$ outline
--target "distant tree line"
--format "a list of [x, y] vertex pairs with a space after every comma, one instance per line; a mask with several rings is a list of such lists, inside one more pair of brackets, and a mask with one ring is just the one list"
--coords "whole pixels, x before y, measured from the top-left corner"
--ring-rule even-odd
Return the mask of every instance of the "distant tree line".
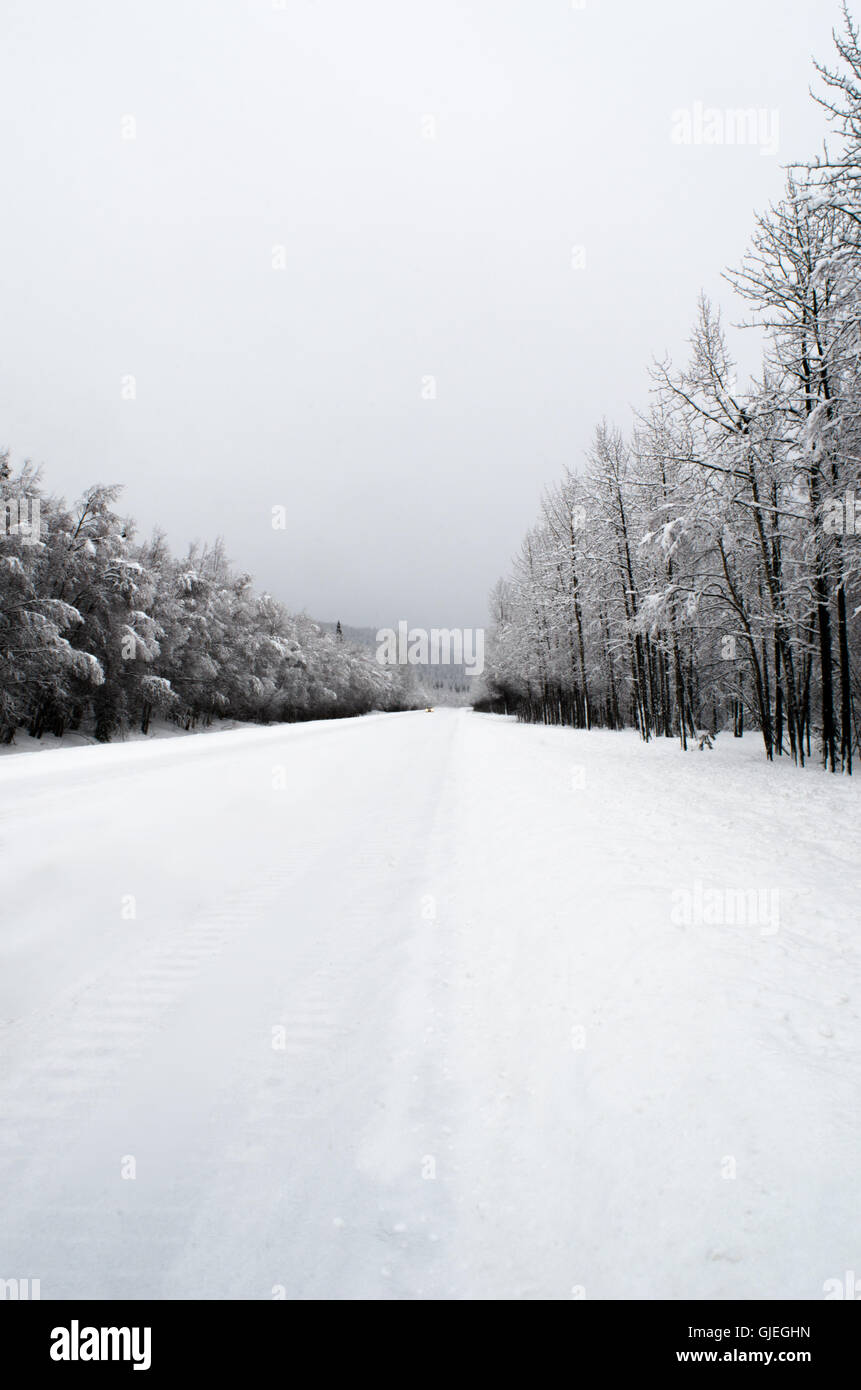
[[250, 576], [232, 570], [220, 541], [211, 546], [193, 545], [182, 559], [173, 558], [162, 535], [137, 543], [132, 524], [114, 510], [120, 488], [93, 486], [74, 507], [43, 492], [38, 471], [27, 463], [14, 471], [7, 453], [0, 455], [0, 742], [10, 743], [19, 729], [36, 737], [81, 729], [103, 742], [132, 727], [148, 733], [153, 717], [163, 717], [186, 729], [222, 718], [264, 722], [328, 718], [412, 707], [422, 699], [411, 691], [412, 668], [380, 666], [371, 654], [322, 629], [306, 617], [293, 615], [271, 596], [254, 590]]

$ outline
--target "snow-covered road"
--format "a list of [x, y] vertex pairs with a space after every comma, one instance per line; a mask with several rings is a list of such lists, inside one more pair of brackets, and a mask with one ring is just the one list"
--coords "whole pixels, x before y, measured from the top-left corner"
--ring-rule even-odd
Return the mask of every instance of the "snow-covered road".
[[[439, 711], [7, 757], [0, 764], [0, 906], [0, 1278], [40, 1278], [42, 1297], [449, 1298], [822, 1297], [824, 1281], [861, 1267], [858, 788], [818, 772], [766, 767], [755, 738], [684, 755], [670, 742], [642, 747], [634, 735], [545, 730], [463, 711]], [[761, 916], [741, 925], [701, 908], [707, 890], [757, 890]]]

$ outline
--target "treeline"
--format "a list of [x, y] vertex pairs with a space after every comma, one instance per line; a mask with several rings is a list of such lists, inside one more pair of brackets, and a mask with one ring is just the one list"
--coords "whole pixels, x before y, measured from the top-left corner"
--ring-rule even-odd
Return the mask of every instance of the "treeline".
[[698, 730], [758, 728], [768, 756], [819, 757], [827, 768], [849, 773], [859, 745], [859, 574], [861, 546], [861, 58], [857, 29], [844, 10], [844, 29], [835, 36], [840, 62], [836, 71], [817, 65], [839, 148], [790, 174], [783, 199], [758, 220], [748, 256], [726, 278], [753, 311], [766, 342], [760, 376], [741, 390], [717, 313], [701, 300], [686, 367], [660, 362], [653, 366], [651, 401], [628, 439], [606, 424], [599, 427], [583, 473], [570, 474], [546, 496], [538, 522], [526, 537], [511, 574], [493, 593], [495, 630], [487, 666], [487, 707], [514, 713], [524, 720], [639, 730], [643, 738], [677, 736], [684, 748]]
[[38, 473], [28, 464], [13, 473], [8, 454], [0, 456], [0, 742], [10, 743], [19, 728], [36, 737], [81, 729], [103, 742], [132, 727], [146, 733], [156, 715], [189, 729], [217, 717], [264, 722], [328, 718], [412, 707], [422, 699], [411, 691], [412, 667], [381, 667], [372, 656], [253, 589], [251, 578], [230, 568], [222, 544], [191, 547], [183, 560], [172, 557], [162, 535], [137, 544], [132, 524], [113, 509], [120, 489], [93, 486], [75, 507], [43, 493]]

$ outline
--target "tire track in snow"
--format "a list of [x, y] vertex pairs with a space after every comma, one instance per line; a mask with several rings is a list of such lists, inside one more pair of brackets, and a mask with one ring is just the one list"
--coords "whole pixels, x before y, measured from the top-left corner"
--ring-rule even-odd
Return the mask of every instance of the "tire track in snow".
[[[93, 1112], [122, 1111], [124, 1090], [133, 1067], [145, 1065], [150, 1041], [195, 990], [205, 988], [207, 972], [261, 913], [281, 896], [292, 870], [273, 870], [264, 881], [230, 894], [222, 907], [202, 908], [186, 926], [172, 927], [110, 967], [71, 998], [21, 1023], [8, 1024], [1, 1032], [0, 1045], [6, 1064], [0, 1086], [0, 1188], [14, 1188], [22, 1219], [6, 1216], [1, 1246], [5, 1263], [16, 1268], [26, 1258], [28, 1212], [59, 1205], [77, 1228], [87, 1230], [87, 1260], [97, 1260], [100, 1242], [95, 1230], [101, 1197], [88, 1206], [71, 1206], [61, 1198], [66, 1181], [66, 1161], [86, 1139]], [[189, 1203], [161, 1206], [155, 1216], [167, 1218], [174, 1231], [160, 1235], [149, 1229], [153, 1212], [139, 1218], [140, 1235], [150, 1247], [176, 1251], [180, 1246]], [[53, 1168], [56, 1187], [46, 1190], [44, 1167], [30, 1162], [43, 1144], [46, 1130], [60, 1136]], [[51, 1254], [60, 1268], [65, 1264], [63, 1235], [53, 1233]], [[76, 1231], [64, 1243], [70, 1257], [77, 1251], [82, 1239]], [[55, 1296], [49, 1277], [43, 1280], [43, 1297]], [[45, 1048], [41, 1033], [48, 1032], [53, 1041]]]

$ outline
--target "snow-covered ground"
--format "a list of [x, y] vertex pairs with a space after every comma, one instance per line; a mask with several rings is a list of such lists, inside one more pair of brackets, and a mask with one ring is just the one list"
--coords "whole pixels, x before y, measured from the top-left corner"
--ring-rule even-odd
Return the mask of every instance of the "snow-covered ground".
[[[232, 730], [254, 728], [259, 726], [239, 720], [215, 720], [208, 725], [199, 724], [190, 730], [185, 730], [174, 722], [161, 718], [154, 718], [146, 735], [135, 729], [116, 735], [114, 745], [143, 741], [150, 742], [166, 738], [181, 738], [204, 735]], [[67, 731], [59, 737], [46, 732], [36, 739], [19, 728], [12, 744], [0, 744], [0, 758], [18, 755], [22, 753], [44, 753], [79, 747], [99, 746], [94, 735], [77, 731]]]
[[[683, 755], [672, 742], [642, 746], [634, 735], [545, 730], [466, 711], [421, 712], [4, 758], [0, 767], [0, 842], [4, 863], [0, 941], [0, 1278], [40, 1278], [42, 1297], [681, 1298], [822, 1298], [824, 1282], [860, 1267], [859, 787], [817, 771], [766, 766], [756, 736]], [[725, 921], [739, 911], [733, 891], [746, 890], [748, 921]]]

